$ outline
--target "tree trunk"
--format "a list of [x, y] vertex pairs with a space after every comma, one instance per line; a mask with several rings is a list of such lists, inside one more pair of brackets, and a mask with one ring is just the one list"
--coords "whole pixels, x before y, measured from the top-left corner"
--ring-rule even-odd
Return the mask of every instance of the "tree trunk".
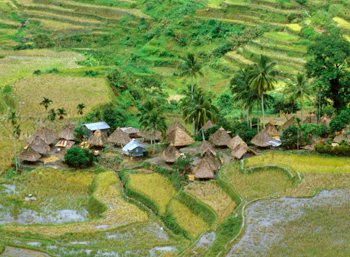
[[301, 102], [301, 123], [303, 126], [303, 102]]
[[204, 129], [202, 127], [201, 131], [202, 129], [202, 134], [203, 142], [205, 142]]
[[259, 110], [259, 106], [257, 102], [257, 131], [259, 134], [259, 116], [258, 112]]
[[263, 93], [262, 96], [262, 109], [263, 123], [263, 129], [265, 129], [265, 123], [264, 108], [264, 102]]
[[[191, 98], [193, 101], [194, 96], [193, 98], [193, 76], [191, 76]], [[194, 117], [192, 121], [193, 125], [193, 136], [194, 136], [196, 132], [195, 127], [195, 122]]]
[[154, 130], [153, 135], [153, 140], [154, 148], [153, 146], [154, 152], [155, 154], [155, 149], [156, 145], [155, 136], [156, 132]]
[[249, 110], [247, 108], [247, 128], [249, 125]]
[[14, 136], [14, 143], [15, 157], [15, 162], [16, 172], [18, 168], [17, 160], [17, 156], [16, 143], [16, 139], [15, 132], [13, 136]]

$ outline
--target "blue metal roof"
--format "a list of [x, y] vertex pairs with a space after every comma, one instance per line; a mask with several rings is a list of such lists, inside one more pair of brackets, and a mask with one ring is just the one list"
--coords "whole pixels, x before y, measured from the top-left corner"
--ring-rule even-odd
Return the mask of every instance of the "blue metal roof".
[[147, 149], [139, 143], [136, 139], [132, 139], [130, 142], [123, 147], [123, 151], [125, 152], [129, 152], [139, 147], [144, 148], [142, 149]]
[[95, 122], [97, 123], [81, 124], [84, 126], [88, 129], [92, 131], [94, 131], [98, 129], [102, 130], [109, 129], [110, 129], [110, 126], [105, 122]]

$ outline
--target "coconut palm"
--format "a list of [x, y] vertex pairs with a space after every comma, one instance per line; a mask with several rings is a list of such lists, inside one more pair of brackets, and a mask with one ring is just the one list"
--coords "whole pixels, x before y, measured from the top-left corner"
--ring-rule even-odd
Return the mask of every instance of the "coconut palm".
[[275, 78], [279, 72], [275, 68], [277, 63], [272, 61], [266, 56], [260, 54], [258, 63], [253, 65], [249, 72], [249, 84], [251, 89], [256, 91], [261, 98], [261, 104], [263, 120], [263, 128], [265, 128], [265, 123], [264, 102], [264, 93], [271, 90], [275, 88], [274, 84], [277, 82]]
[[86, 107], [84, 103], [81, 103], [77, 105], [77, 111], [78, 109], [77, 114], [83, 115], [83, 109]]
[[202, 67], [195, 59], [194, 55], [190, 53], [188, 53], [187, 57], [182, 58], [183, 62], [183, 63], [180, 67], [181, 72], [179, 76], [183, 76], [190, 77], [191, 81], [191, 93], [193, 93], [193, 89], [194, 85], [193, 79], [198, 76], [198, 75], [203, 76], [202, 72], [200, 71]]
[[65, 115], [66, 116], [67, 115], [66, 111], [64, 107], [59, 108], [57, 110], [57, 114], [59, 117], [59, 119], [63, 119]]
[[289, 85], [284, 89], [285, 94], [289, 95], [291, 101], [299, 100], [301, 104], [301, 122], [303, 126], [303, 108], [304, 100], [306, 99], [311, 100], [311, 96], [313, 92], [311, 86], [308, 82], [308, 80], [304, 73], [298, 73], [296, 77], [296, 81], [293, 83], [289, 83]]
[[11, 112], [7, 119], [11, 124], [13, 128], [14, 147], [15, 159], [15, 161], [16, 171], [18, 168], [17, 153], [16, 140], [20, 135], [20, 125], [17, 125], [18, 120], [19, 116], [17, 115], [15, 111], [14, 111], [12, 112]]
[[40, 102], [40, 105], [44, 106], [45, 110], [47, 110], [50, 105], [53, 101], [51, 99], [44, 97], [43, 98], [42, 102]]
[[48, 111], [47, 119], [51, 121], [55, 120], [56, 116], [57, 115], [55, 110], [53, 108]]
[[13, 127], [17, 124], [17, 120], [19, 117], [16, 113], [15, 111], [14, 111], [9, 114], [11, 115], [9, 115], [7, 120], [10, 122]]
[[[191, 98], [184, 99], [181, 104], [181, 108], [183, 112], [183, 117], [186, 123], [189, 123], [190, 121], [194, 121], [194, 125], [197, 130], [200, 130], [205, 124], [209, 120], [216, 124], [216, 116], [219, 112], [216, 106], [213, 105], [211, 101], [212, 97], [208, 94], [204, 92], [200, 89], [196, 89], [195, 92]], [[202, 128], [202, 134], [203, 140], [205, 142], [204, 131]]]

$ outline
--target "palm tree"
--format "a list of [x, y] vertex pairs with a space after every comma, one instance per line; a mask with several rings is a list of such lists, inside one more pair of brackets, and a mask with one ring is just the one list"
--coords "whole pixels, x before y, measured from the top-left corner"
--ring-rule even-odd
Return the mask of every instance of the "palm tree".
[[211, 101], [212, 97], [208, 94], [204, 92], [200, 89], [197, 89], [195, 94], [193, 94], [193, 98], [188, 98], [182, 101], [181, 106], [183, 113], [183, 117], [186, 123], [189, 123], [190, 121], [194, 121], [194, 125], [197, 130], [201, 129], [202, 133], [203, 141], [205, 141], [204, 132], [203, 127], [208, 119], [214, 123], [216, 122], [216, 115], [219, 111], [216, 106], [213, 105]]
[[250, 77], [249, 83], [251, 89], [256, 91], [261, 98], [261, 104], [263, 119], [263, 128], [265, 128], [265, 124], [264, 101], [264, 93], [274, 89], [274, 84], [277, 82], [275, 78], [279, 72], [275, 68], [277, 63], [272, 61], [266, 56], [260, 54], [258, 63], [253, 65], [249, 73], [249, 79]]
[[84, 103], [81, 103], [77, 105], [77, 108], [78, 112], [77, 113], [81, 115], [83, 115], [83, 109], [86, 107]]
[[21, 126], [17, 125], [17, 124], [19, 116], [17, 115], [15, 111], [12, 111], [10, 115], [9, 115], [7, 120], [10, 122], [13, 128], [14, 145], [15, 161], [16, 170], [18, 169], [17, 152], [16, 141], [16, 137], [18, 138], [20, 134], [20, 130], [19, 127]]
[[55, 110], [53, 108], [48, 111], [47, 119], [51, 121], [55, 120], [56, 116], [57, 115]]
[[53, 101], [51, 99], [44, 97], [43, 98], [42, 102], [40, 102], [40, 105], [45, 106], [43, 107], [47, 110], [50, 105]]
[[66, 111], [64, 107], [59, 108], [57, 110], [57, 114], [59, 117], [59, 119], [63, 119], [65, 115], [66, 116], [67, 115]]
[[295, 101], [295, 100], [299, 100], [301, 104], [301, 122], [303, 126], [303, 108], [304, 100], [306, 99], [311, 100], [312, 88], [308, 82], [308, 80], [304, 73], [298, 73], [296, 77], [296, 82], [294, 83], [289, 83], [288, 87], [286, 87], [284, 92], [290, 96], [290, 100]]
[[152, 136], [151, 141], [151, 146], [153, 141], [153, 149], [155, 152], [155, 136], [157, 132], [158, 131], [159, 131], [164, 135], [167, 129], [166, 120], [166, 119], [163, 115], [162, 109], [160, 108], [159, 107], [155, 101], [147, 101], [146, 103], [141, 106], [139, 110], [141, 112], [137, 115], [139, 118], [139, 122], [141, 127], [146, 131], [150, 131]]

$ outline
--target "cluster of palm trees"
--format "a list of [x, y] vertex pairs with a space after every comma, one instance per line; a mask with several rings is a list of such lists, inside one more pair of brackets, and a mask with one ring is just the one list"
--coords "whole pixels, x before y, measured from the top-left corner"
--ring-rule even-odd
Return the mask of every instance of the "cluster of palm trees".
[[[47, 112], [47, 119], [51, 121], [55, 120], [57, 116], [61, 121], [62, 118], [63, 120], [66, 115], [67, 117], [67, 113], [64, 107], [59, 108], [56, 110], [52, 108], [49, 111], [48, 108], [53, 102], [52, 100], [46, 97], [43, 97], [43, 99], [39, 104], [44, 107]], [[86, 107], [84, 103], [81, 103], [77, 105], [77, 114], [82, 115], [83, 115], [83, 109]]]

